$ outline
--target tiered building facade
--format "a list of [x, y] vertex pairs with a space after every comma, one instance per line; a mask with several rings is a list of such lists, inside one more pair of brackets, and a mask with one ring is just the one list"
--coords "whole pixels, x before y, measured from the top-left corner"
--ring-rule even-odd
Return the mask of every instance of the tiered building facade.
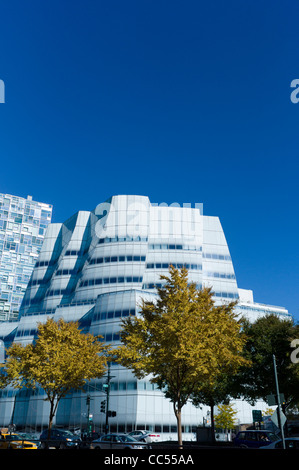
[[[253, 319], [265, 314], [264, 310], [289, 319], [288, 311], [281, 307], [273, 307], [254, 303], [252, 291], [239, 290], [230, 253], [219, 218], [204, 216], [200, 208], [153, 205], [145, 196], [114, 196], [91, 212], [80, 211], [62, 224], [52, 224], [48, 227], [44, 242], [22, 302], [18, 321], [0, 324], [0, 337], [7, 347], [14, 341], [23, 344], [33, 341], [36, 336], [38, 322], [45, 322], [48, 317], [78, 322], [83, 331], [103, 336], [107, 343], [118, 345], [120, 341], [120, 320], [129, 315], [138, 315], [141, 298], [156, 298], [158, 286], [162, 284], [160, 276], [167, 273], [170, 265], [188, 268], [190, 281], [195, 282], [199, 288], [211, 285], [216, 303], [239, 299], [238, 310]], [[128, 370], [116, 364], [111, 364], [110, 409], [116, 411], [116, 416], [109, 419], [110, 429], [114, 431], [127, 432], [136, 428], [155, 431], [165, 438], [176, 437], [176, 423], [172, 405], [148, 379], [139, 380]], [[43, 390], [30, 391], [26, 390], [16, 391], [8, 388], [0, 392], [0, 425], [7, 425], [12, 421], [19, 427], [39, 429], [47, 425], [48, 415], [48, 404], [44, 400]], [[56, 417], [56, 425], [72, 428], [85, 428], [87, 414], [86, 393], [74, 392], [61, 401]], [[103, 389], [104, 379], [87, 384], [86, 391], [91, 396], [90, 409], [93, 426], [98, 429], [104, 427], [105, 417], [100, 408], [101, 402], [105, 397]], [[183, 409], [182, 419], [184, 438], [192, 438], [197, 426], [208, 419], [208, 407], [194, 408], [189, 402]], [[237, 400], [238, 420], [243, 423], [251, 421], [251, 407], [245, 402]]]

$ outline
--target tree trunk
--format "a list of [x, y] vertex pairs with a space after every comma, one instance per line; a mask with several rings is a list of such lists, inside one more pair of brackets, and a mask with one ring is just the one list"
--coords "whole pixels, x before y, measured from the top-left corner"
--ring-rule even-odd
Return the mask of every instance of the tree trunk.
[[50, 410], [48, 426], [48, 440], [50, 439], [50, 435], [53, 422], [53, 419], [55, 415], [58, 403], [58, 398], [55, 405], [55, 398], [51, 398], [53, 399], [50, 399]]
[[212, 437], [211, 435], [212, 441], [213, 442], [215, 442], [215, 431], [214, 414], [214, 403], [213, 399], [210, 403], [211, 422], [211, 431]]
[[182, 434], [181, 417], [181, 409], [179, 408], [176, 409], [174, 406], [175, 410], [175, 414], [177, 421], [177, 426], [178, 444], [180, 449], [183, 449]]

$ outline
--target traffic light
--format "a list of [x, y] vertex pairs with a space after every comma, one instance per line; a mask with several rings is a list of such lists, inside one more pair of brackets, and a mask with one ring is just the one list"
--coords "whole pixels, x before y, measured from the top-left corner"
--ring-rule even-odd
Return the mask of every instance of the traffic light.
[[102, 400], [104, 401], [101, 401], [101, 405], [100, 410], [103, 414], [104, 413], [106, 412], [106, 400]]
[[90, 395], [87, 395], [86, 400], [86, 404], [89, 405], [90, 403]]
[[116, 411], [110, 411], [109, 409], [108, 413], [108, 417], [115, 417], [116, 415]]

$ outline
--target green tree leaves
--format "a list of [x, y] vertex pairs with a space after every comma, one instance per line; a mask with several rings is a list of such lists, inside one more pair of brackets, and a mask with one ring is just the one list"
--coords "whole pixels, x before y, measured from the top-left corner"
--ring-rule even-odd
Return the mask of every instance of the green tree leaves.
[[140, 317], [131, 317], [123, 321], [123, 327], [121, 338], [123, 345], [114, 351], [116, 356], [121, 364], [132, 369], [138, 378], [150, 375], [150, 380], [156, 384], [172, 402], [178, 425], [178, 441], [182, 445], [181, 428], [181, 410], [193, 393], [200, 388], [202, 384], [213, 383], [219, 375], [226, 371], [235, 372], [239, 366], [248, 362], [241, 355], [245, 340], [234, 312], [234, 302], [224, 305], [216, 306], [212, 298], [211, 289], [197, 290], [194, 283], [188, 284], [188, 271], [184, 268], [180, 270], [170, 267], [170, 276], [160, 276], [166, 282], [163, 288], [158, 289], [158, 302], [142, 301]]
[[2, 387], [10, 383], [16, 388], [29, 388], [42, 387], [46, 393], [50, 405], [49, 428], [50, 428], [60, 399], [66, 395], [72, 389], [82, 389], [87, 380], [100, 377], [105, 373], [107, 347], [101, 344], [98, 337], [88, 334], [81, 333], [76, 322], [66, 322], [62, 319], [57, 322], [49, 318], [45, 324], [39, 324], [37, 342], [25, 346], [15, 343], [8, 349], [8, 358], [2, 374]]

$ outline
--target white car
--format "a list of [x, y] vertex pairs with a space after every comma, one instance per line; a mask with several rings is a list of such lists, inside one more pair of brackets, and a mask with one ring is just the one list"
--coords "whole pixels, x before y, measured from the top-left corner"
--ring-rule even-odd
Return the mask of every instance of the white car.
[[[285, 438], [285, 448], [288, 449], [295, 449], [299, 450], [299, 437], [291, 437], [289, 438]], [[271, 444], [261, 447], [261, 449], [283, 449], [283, 442], [280, 438], [280, 440], [271, 443]]]
[[134, 430], [127, 434], [133, 437], [137, 440], [143, 442], [149, 443], [156, 442], [160, 440], [160, 435], [147, 430]]
[[148, 449], [148, 445], [136, 440], [131, 436], [124, 434], [120, 434], [112, 433], [103, 436], [98, 439], [92, 441], [90, 447], [92, 449]]

